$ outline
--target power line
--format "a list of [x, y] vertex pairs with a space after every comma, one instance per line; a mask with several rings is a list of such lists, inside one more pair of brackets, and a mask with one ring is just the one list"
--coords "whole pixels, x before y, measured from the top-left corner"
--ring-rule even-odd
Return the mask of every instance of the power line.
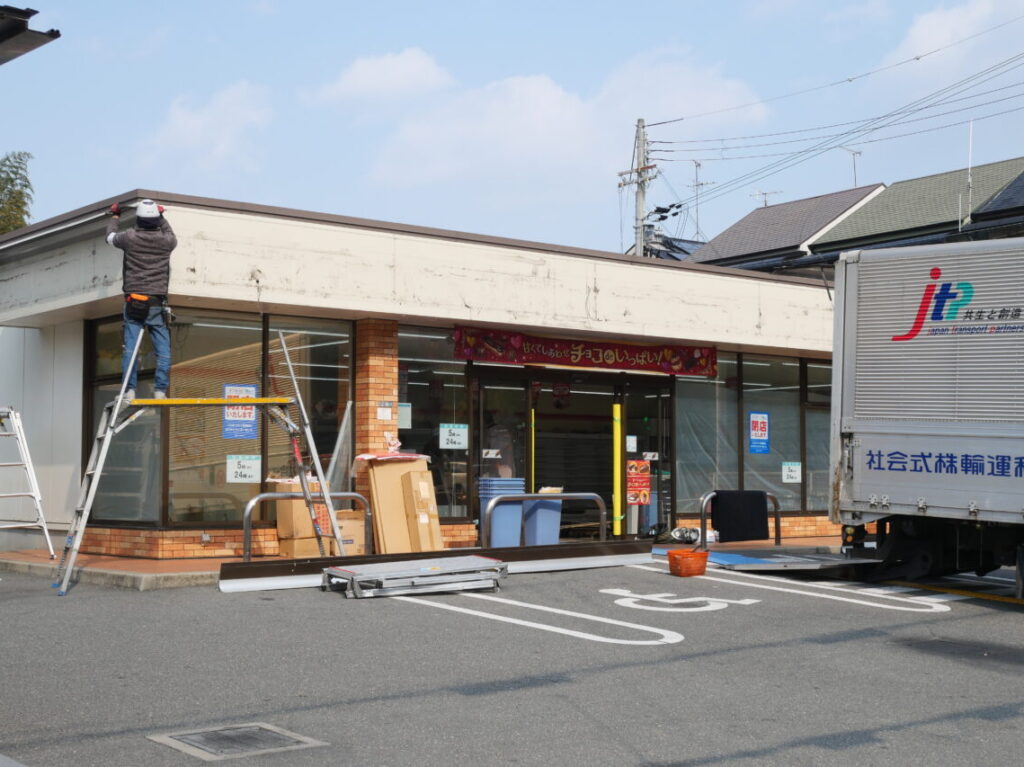
[[[862, 146], [868, 144], [908, 137], [965, 125], [971, 122], [980, 121], [1024, 110], [1023, 106], [991, 114], [911, 132], [855, 142], [852, 146]], [[785, 152], [754, 155], [747, 155], [727, 157], [689, 158], [660, 158], [658, 162], [693, 162], [696, 158], [697, 162], [707, 162], [792, 156], [804, 152], [810, 152], [815, 150], [807, 149], [794, 152]], [[830, 149], [842, 147], [830, 147]]]
[[[863, 118], [858, 120], [836, 123], [810, 128], [798, 129], [769, 133], [740, 136], [679, 140], [650, 140], [648, 144], [667, 144], [671, 145], [680, 144], [715, 143], [773, 137], [826, 130], [846, 126], [859, 124], [870, 118]], [[955, 99], [950, 99], [943, 102], [949, 104], [972, 99], [1024, 85], [1024, 80], [1012, 84]]]
[[[657, 153], [687, 153], [714, 150], [719, 152], [805, 142], [830, 138], [844, 134], [837, 133], [771, 142], [725, 146], [664, 149], [651, 149]], [[897, 124], [906, 124], [931, 120], [944, 116], [1024, 97], [1024, 93], [1016, 94], [926, 116], [911, 119], [901, 120]], [[955, 103], [978, 97], [985, 94], [974, 95], [949, 100], [917, 110], [913, 113], [933, 109], [948, 103]], [[853, 125], [862, 124], [868, 120], [879, 118], [875, 117], [862, 120], [838, 124], [842, 125]], [[985, 92], [986, 94], [1012, 87], [1024, 85], [1023, 81], [1010, 86]], [[808, 132], [816, 129], [808, 129]], [[793, 131], [792, 133], [805, 131]]]
[[[1024, 93], [1019, 93], [1015, 96], [1009, 96], [955, 110], [913, 120], [900, 120], [885, 127], [890, 128], [899, 125], [908, 125], [912, 123], [919, 123], [959, 112], [964, 112], [977, 107], [1023, 97]], [[902, 133], [892, 136], [887, 136], [860, 141], [857, 145], [864, 143], [875, 143], [879, 141], [887, 141], [891, 138], [902, 138], [906, 136], [914, 136], [920, 134], [964, 124], [971, 121], [966, 120], [956, 123], [948, 123], [910, 133]], [[728, 157], [706, 158], [699, 158], [703, 160], [749, 160], [760, 157], [783, 157], [803, 152], [803, 150], [795, 150], [791, 152], [780, 152], [773, 155], [747, 155]], [[741, 146], [704, 147], [706, 152], [710, 148], [718, 148], [719, 152], [729, 152], [733, 150], [744, 150], [761, 146], [774, 146], [785, 143], [795, 143], [792, 141], [776, 141], [769, 143], [754, 143]], [[983, 116], [975, 119], [984, 120], [1001, 115], [1007, 115], [1018, 110], [1014, 109]], [[817, 138], [834, 138], [844, 133], [835, 133], [830, 135], [817, 136]], [[674, 162], [677, 158], [658, 158], [659, 161]], [[672, 150], [652, 150], [652, 152], [672, 152]], [[683, 161], [690, 161], [695, 158], [678, 158]], [[699, 150], [687, 150], [687, 152], [699, 152]], [[814, 139], [806, 138], [801, 140], [809, 141]]]
[[806, 161], [839, 145], [856, 143], [856, 139], [886, 127], [899, 120], [900, 116], [919, 108], [923, 105], [940, 102], [996, 77], [1024, 65], [1024, 52], [1001, 61], [947, 86], [931, 93], [885, 115], [868, 121], [833, 139], [820, 142], [815, 146], [794, 153], [737, 177], [723, 184], [714, 192], [705, 197], [705, 201], [717, 198], [743, 185], [757, 181]]
[[1023, 19], [1024, 15], [1012, 18], [1002, 23], [935, 49], [880, 68], [832, 82], [797, 91], [739, 105], [713, 110], [672, 119], [649, 123], [647, 127], [653, 127], [680, 122], [685, 120], [729, 112], [786, 99], [836, 86], [848, 84], [875, 74], [902, 66], [909, 63], [913, 63], [934, 54], [954, 47]]

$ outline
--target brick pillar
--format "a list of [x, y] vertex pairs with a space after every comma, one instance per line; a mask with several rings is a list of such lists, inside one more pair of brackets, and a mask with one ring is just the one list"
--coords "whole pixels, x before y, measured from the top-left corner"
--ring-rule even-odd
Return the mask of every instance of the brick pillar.
[[[398, 437], [398, 323], [390, 320], [367, 319], [356, 321], [354, 405], [355, 448], [356, 454], [387, 450], [385, 433]], [[369, 488], [364, 469], [357, 474], [356, 490], [368, 498]], [[387, 420], [378, 420], [378, 409], [381, 403], [390, 403], [391, 417]]]

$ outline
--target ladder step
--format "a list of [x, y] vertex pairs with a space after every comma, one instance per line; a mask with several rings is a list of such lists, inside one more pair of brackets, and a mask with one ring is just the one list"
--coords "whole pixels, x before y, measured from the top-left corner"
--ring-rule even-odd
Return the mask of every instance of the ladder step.
[[0, 432], [0, 437], [6, 437], [17, 436], [17, 432]]
[[27, 465], [24, 463], [14, 462], [12, 463], [0, 463], [0, 468], [9, 467], [23, 467]]
[[34, 493], [28, 492], [15, 492], [13, 493], [0, 493], [0, 498], [32, 497], [35, 497]]

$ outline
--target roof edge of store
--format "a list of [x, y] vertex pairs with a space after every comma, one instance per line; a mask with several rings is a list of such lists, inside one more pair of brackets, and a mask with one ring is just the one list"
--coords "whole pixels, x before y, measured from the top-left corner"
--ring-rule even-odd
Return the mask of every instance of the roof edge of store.
[[43, 236], [52, 231], [84, 224], [105, 213], [112, 203], [151, 198], [167, 204], [291, 219], [432, 238], [476, 243], [525, 250], [633, 263], [640, 265], [716, 273], [757, 280], [825, 287], [829, 283], [811, 278], [758, 272], [721, 266], [647, 258], [613, 252], [437, 228], [275, 206], [166, 192], [137, 188], [43, 220], [12, 232], [0, 236], [0, 261], [4, 260], [3, 251], [30, 239]]

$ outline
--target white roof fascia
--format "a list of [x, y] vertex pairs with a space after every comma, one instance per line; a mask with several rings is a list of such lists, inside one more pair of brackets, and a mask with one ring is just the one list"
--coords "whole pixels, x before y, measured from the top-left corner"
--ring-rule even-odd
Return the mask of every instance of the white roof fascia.
[[829, 223], [798, 246], [798, 249], [810, 255], [810, 246], [819, 239], [879, 194], [888, 187], [883, 183], [878, 186], [875, 190], [868, 194], [842, 214]]

